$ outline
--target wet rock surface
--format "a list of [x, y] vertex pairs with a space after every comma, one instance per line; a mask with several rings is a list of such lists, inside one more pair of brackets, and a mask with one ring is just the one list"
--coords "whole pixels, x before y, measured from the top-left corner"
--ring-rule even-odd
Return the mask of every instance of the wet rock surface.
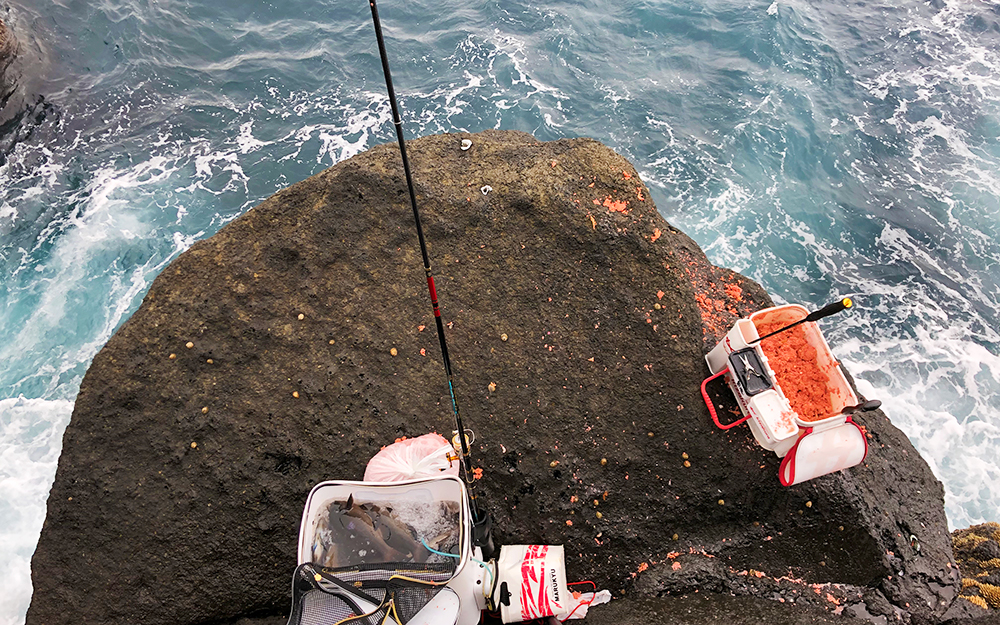
[[[24, 33], [25, 24], [16, 19], [8, 22], [0, 18], [0, 165], [6, 164], [8, 156], [18, 143], [33, 135], [47, 118], [58, 118], [58, 112], [38, 91], [41, 85], [40, 79], [47, 67], [47, 61], [39, 51], [37, 41], [32, 38], [32, 33]], [[15, 15], [8, 10], [6, 17], [11, 19]], [[24, 47], [21, 42], [19, 35], [27, 42]]]
[[681, 625], [716, 625], [722, 623], [729, 625], [863, 625], [868, 621], [846, 616], [832, 615], [821, 609], [746, 596], [738, 596], [700, 592], [673, 597], [625, 599], [611, 604], [596, 607], [589, 612], [585, 622], [589, 625], [615, 625], [625, 623], [636, 625], [650, 625], [666, 623]]
[[19, 46], [16, 37], [4, 20], [0, 19], [0, 112], [4, 109], [14, 90], [16, 82], [16, 78], [8, 73], [17, 56]]
[[[710, 264], [694, 242], [662, 220], [632, 165], [606, 147], [585, 138], [542, 143], [521, 132], [490, 132], [425, 137], [408, 144], [466, 425], [475, 430], [474, 461], [485, 472], [479, 488], [494, 515], [499, 543], [565, 544], [569, 578], [592, 580], [637, 606], [681, 606], [667, 595], [737, 594], [766, 611], [787, 606], [884, 622], [937, 623], [958, 595], [960, 582], [944, 517], [942, 488], [904, 435], [878, 410], [855, 419], [867, 427], [870, 453], [864, 465], [790, 488], [779, 486], [777, 457], [756, 445], [746, 427], [717, 431], [700, 397], [705, 352], [736, 318], [772, 304], [758, 284]], [[367, 459], [397, 437], [452, 431], [452, 417], [397, 147], [379, 146], [279, 193], [183, 254], [157, 277], [141, 307], [97, 355], [80, 388], [32, 568], [35, 591], [26, 621], [31, 625], [86, 622], [227, 623], [243, 618], [270, 622], [288, 612], [299, 517], [309, 488], [323, 479], [361, 479]], [[737, 408], [725, 392], [716, 392], [724, 414]]]
[[0, 18], [0, 165], [5, 162], [7, 154], [17, 139], [19, 122], [26, 113], [26, 103], [19, 85], [23, 69], [20, 57], [20, 44], [13, 30], [6, 21]]

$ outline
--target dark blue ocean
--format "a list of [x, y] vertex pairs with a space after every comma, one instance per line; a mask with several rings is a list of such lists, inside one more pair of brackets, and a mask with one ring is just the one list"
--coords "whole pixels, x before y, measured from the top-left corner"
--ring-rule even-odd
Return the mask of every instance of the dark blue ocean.
[[[665, 218], [693, 237], [714, 261], [760, 281], [778, 301], [817, 307], [845, 295], [856, 299], [857, 309], [822, 322], [829, 343], [857, 378], [863, 394], [883, 399], [885, 412], [904, 430], [945, 485], [948, 518], [954, 529], [1000, 516], [1000, 5], [973, 0], [806, 2], [799, 0], [589, 0], [534, 3], [517, 0], [385, 0], [379, 5], [407, 136], [498, 128], [524, 130], [543, 140], [589, 135], [632, 160]], [[20, 41], [23, 85], [32, 113], [6, 126], [0, 139], [0, 616], [0, 625], [21, 624], [30, 596], [29, 566], [74, 397], [91, 358], [139, 304], [153, 278], [176, 256], [276, 191], [394, 137], [367, 2], [352, 0], [99, 0], [9, 0], [0, 11]]]

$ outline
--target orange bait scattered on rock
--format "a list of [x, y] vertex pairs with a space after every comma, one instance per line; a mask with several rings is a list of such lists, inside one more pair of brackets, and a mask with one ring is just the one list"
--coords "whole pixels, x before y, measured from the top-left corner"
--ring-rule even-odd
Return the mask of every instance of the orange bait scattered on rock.
[[616, 212], [627, 213], [627, 203], [624, 201], [615, 201], [608, 195], [603, 202], [603, 206], [607, 207], [611, 212]]

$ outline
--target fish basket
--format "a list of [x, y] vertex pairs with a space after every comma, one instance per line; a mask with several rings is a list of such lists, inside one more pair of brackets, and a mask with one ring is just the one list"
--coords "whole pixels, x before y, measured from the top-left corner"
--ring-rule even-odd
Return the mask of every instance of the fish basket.
[[345, 620], [372, 625], [452, 625], [478, 622], [480, 610], [474, 588], [482, 573], [466, 566], [472, 555], [470, 506], [464, 483], [454, 476], [444, 476], [393, 482], [326, 481], [314, 486], [307, 499], [300, 526], [297, 560], [299, 565], [293, 580], [293, 606], [289, 625], [318, 625]]
[[[326, 481], [315, 486], [307, 499], [300, 528], [298, 550], [299, 565], [308, 562], [328, 568], [341, 568], [362, 565], [396, 564], [451, 563], [455, 576], [462, 570], [471, 555], [470, 512], [465, 486], [459, 478], [446, 476], [398, 482]], [[437, 555], [431, 550], [450, 553], [453, 557]]]

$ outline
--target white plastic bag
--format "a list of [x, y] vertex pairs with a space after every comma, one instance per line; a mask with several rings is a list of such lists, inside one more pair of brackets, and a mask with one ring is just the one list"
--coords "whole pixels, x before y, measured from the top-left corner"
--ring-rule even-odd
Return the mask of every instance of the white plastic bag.
[[568, 606], [569, 610], [569, 616], [563, 620], [576, 619], [581, 619], [585, 617], [590, 607], [610, 602], [612, 597], [610, 591], [606, 590], [602, 590], [598, 592], [589, 592], [571, 595], [571, 599]]
[[443, 437], [435, 432], [418, 437], [402, 440], [386, 447], [368, 461], [363, 481], [392, 482], [429, 477], [438, 477], [444, 475], [459, 476], [459, 461], [449, 459], [449, 455], [454, 457], [455, 453], [451, 444]]

